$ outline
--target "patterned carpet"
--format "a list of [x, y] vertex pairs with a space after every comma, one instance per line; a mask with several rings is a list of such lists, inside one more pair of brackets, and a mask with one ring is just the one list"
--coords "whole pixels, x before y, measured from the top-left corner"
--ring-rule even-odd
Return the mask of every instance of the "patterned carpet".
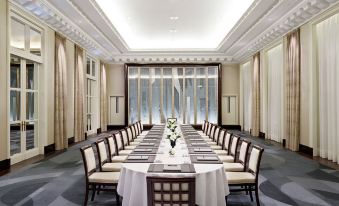
[[[298, 154], [287, 150], [258, 138], [252, 138], [245, 132], [233, 131], [255, 143], [265, 148], [260, 174], [260, 195], [261, 205], [269, 206], [280, 205], [323, 206], [334, 205], [339, 205], [339, 171], [328, 168]], [[83, 204], [85, 184], [84, 174], [80, 151], [80, 147], [93, 142], [100, 137], [96, 137], [71, 147], [65, 152], [28, 166], [16, 172], [0, 177], [0, 205], [23, 205], [27, 206], [32, 205], [47, 206], [45, 205], [57, 206], [68, 205], [72, 206]], [[233, 195], [228, 198], [228, 205], [235, 206], [255, 205], [255, 202], [251, 202], [249, 197], [242, 193]], [[113, 194], [102, 192], [93, 202], [89, 202], [90, 205], [115, 205]]]

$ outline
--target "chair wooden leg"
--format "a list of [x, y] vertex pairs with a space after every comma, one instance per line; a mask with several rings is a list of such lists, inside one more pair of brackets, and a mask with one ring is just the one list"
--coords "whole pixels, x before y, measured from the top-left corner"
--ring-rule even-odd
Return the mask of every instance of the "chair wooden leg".
[[87, 206], [88, 199], [89, 191], [89, 185], [86, 185], [86, 191], [84, 203], [84, 206]]
[[248, 191], [250, 195], [251, 202], [253, 202], [252, 190], [252, 186], [248, 186]]
[[255, 193], [257, 206], [260, 206], [259, 195], [258, 191], [258, 187], [256, 184], [255, 189]]
[[96, 190], [96, 184], [95, 186], [94, 184], [92, 190], [93, 188], [92, 198], [91, 196], [91, 201], [94, 201]]
[[100, 191], [102, 186], [100, 185], [98, 186], [97, 195], [99, 195]]

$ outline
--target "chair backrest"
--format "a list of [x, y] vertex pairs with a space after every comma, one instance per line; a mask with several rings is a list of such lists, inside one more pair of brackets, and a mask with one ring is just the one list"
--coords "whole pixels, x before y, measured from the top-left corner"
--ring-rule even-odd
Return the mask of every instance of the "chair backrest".
[[207, 135], [211, 138], [213, 138], [214, 133], [216, 128], [216, 125], [212, 124], [211, 130], [209, 135]]
[[209, 136], [211, 132], [212, 126], [211, 122], [210, 124], [209, 122], [207, 126], [207, 131], [206, 135]]
[[102, 165], [108, 162], [108, 159], [106, 145], [104, 139], [101, 139], [95, 142], [95, 144], [97, 149], [98, 157], [99, 162], [100, 170], [102, 170]]
[[255, 144], [252, 148], [249, 159], [249, 163], [248, 168], [249, 172], [256, 174], [256, 179], [257, 177], [259, 172], [260, 164], [263, 152], [264, 152], [264, 149], [256, 145]]
[[86, 146], [81, 148], [80, 149], [82, 156], [85, 170], [86, 180], [87, 181], [89, 176], [96, 171], [96, 163], [94, 151], [92, 146], [90, 145]]
[[224, 143], [224, 149], [228, 151], [229, 154], [230, 148], [231, 140], [232, 136], [232, 133], [226, 132]]
[[239, 144], [240, 137], [238, 136], [233, 135], [231, 144], [230, 153], [234, 158], [235, 161], [236, 159], [237, 152], [238, 146], [238, 142]]
[[117, 155], [117, 148], [115, 140], [113, 136], [110, 136], [106, 138], [107, 143], [108, 145], [109, 155], [112, 160], [112, 158], [113, 156]]
[[126, 146], [129, 144], [129, 137], [128, 137], [126, 128], [121, 130], [120, 129], [120, 134], [122, 138], [123, 142], [123, 145]]
[[223, 149], [224, 147], [224, 143], [226, 131], [227, 130], [221, 129], [219, 133], [217, 141], [218, 145], [222, 147]]
[[132, 131], [130, 126], [126, 128], [128, 140], [134, 141], [133, 140], [133, 136]]
[[130, 126], [132, 133], [132, 137], [133, 139], [136, 138], [137, 134], [136, 135], [135, 124], [133, 124]]
[[251, 144], [251, 142], [244, 140], [243, 139], [240, 147], [239, 160], [239, 162], [244, 165], [244, 170], [245, 170], [247, 162], [248, 152], [249, 148]]
[[206, 120], [204, 120], [204, 123], [202, 125], [202, 130], [204, 133], [206, 125]]
[[147, 186], [148, 206], [178, 205], [183, 206], [195, 206], [195, 178], [169, 178], [151, 177], [147, 177]]
[[217, 141], [218, 135], [219, 137], [220, 127], [218, 126], [217, 125], [213, 135], [213, 140], [216, 141]]
[[142, 122], [140, 120], [140, 126], [141, 132], [144, 130]]
[[117, 153], [117, 155], [119, 151], [122, 150], [123, 150], [124, 146], [123, 148], [123, 137], [122, 139], [121, 134], [122, 133], [118, 132], [114, 134], [114, 136], [116, 144]]

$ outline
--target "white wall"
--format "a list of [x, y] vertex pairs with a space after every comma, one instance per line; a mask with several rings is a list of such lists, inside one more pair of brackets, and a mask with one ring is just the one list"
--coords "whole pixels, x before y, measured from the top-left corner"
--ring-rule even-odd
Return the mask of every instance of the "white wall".
[[[124, 68], [124, 64], [107, 64], [106, 67], [106, 74], [107, 80], [106, 78], [107, 86], [107, 106], [108, 106], [107, 110], [110, 114], [108, 116], [109, 119], [108, 124], [111, 125], [124, 125], [125, 120], [125, 116], [124, 109], [119, 116], [114, 116], [113, 118], [111, 117], [110, 104], [110, 96], [125, 96], [125, 83]], [[123, 105], [126, 106], [128, 105]]]
[[[233, 95], [237, 96], [237, 123], [235, 124], [240, 125], [239, 121], [240, 105], [239, 107], [240, 101], [240, 71], [239, 64], [223, 64], [222, 67], [222, 81], [221, 96], [228, 95]], [[222, 118], [221, 116], [222, 121], [222, 125], [227, 125], [232, 124], [233, 126], [233, 123], [228, 122], [227, 118], [225, 118], [227, 114], [226, 113], [227, 109], [226, 108], [227, 104], [222, 104]]]
[[8, 121], [7, 112], [9, 107], [7, 103], [8, 99], [6, 98], [8, 93], [7, 82], [8, 59], [7, 40], [7, 1], [0, 1], [0, 23], [1, 27], [0, 32], [0, 66], [1, 64], [0, 71], [0, 108], [0, 119], [1, 117], [0, 125], [0, 161], [8, 159], [8, 152], [7, 148], [8, 142], [8, 129], [7, 125]]

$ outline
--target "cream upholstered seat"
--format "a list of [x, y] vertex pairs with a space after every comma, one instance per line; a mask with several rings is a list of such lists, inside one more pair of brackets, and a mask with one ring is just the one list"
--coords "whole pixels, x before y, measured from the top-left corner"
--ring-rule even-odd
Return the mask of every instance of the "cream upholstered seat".
[[124, 149], [127, 150], [134, 150], [136, 147], [136, 145], [127, 145], [129, 146], [125, 146]]
[[227, 180], [229, 184], [242, 184], [251, 183], [255, 183], [255, 175], [252, 174], [247, 172], [226, 172]]
[[107, 163], [102, 166], [102, 171], [107, 172], [120, 172], [122, 164], [120, 162], [118, 163]]
[[[260, 206], [258, 187], [258, 180], [260, 164], [262, 156], [264, 149], [258, 146], [253, 146], [250, 155], [249, 160], [248, 167], [246, 172], [226, 172], [227, 182], [230, 186], [231, 190], [230, 188], [231, 194], [235, 191], [245, 191], [250, 194], [251, 199], [253, 202], [252, 191], [255, 191], [256, 203]], [[231, 189], [236, 186], [240, 187], [237, 189]], [[226, 200], [227, 202], [227, 197]]]
[[229, 163], [225, 162], [223, 163], [225, 171], [230, 172], [236, 172], [243, 171], [244, 169], [244, 165], [240, 163], [233, 163], [235, 162]]
[[218, 145], [210, 145], [210, 148], [214, 150], [222, 150], [222, 146]]
[[[238, 136], [233, 136], [232, 138], [232, 142], [230, 151], [230, 155], [225, 155], [227, 156], [219, 154], [219, 159], [224, 162], [235, 162], [237, 154], [238, 142], [239, 144], [240, 137]], [[213, 151], [218, 154], [217, 152], [222, 151], [226, 151], [224, 150], [215, 150], [217, 151]]]
[[195, 206], [195, 178], [171, 178], [151, 177], [147, 177], [147, 185], [148, 205], [161, 206], [167, 205], [170, 206]]
[[109, 154], [111, 163], [112, 162], [122, 162], [126, 160], [127, 156], [117, 156], [116, 145], [116, 141], [114, 137], [110, 136], [111, 137], [107, 137], [106, 140], [108, 144]]
[[114, 163], [119, 162], [124, 162], [127, 158], [129, 156], [125, 155], [120, 155], [122, 156], [116, 156], [112, 157], [111, 161]]
[[[95, 155], [94, 152], [93, 147], [90, 145], [80, 148], [80, 149], [82, 156], [84, 165], [86, 181], [86, 191], [84, 205], [87, 205], [89, 192], [91, 190], [93, 191], [91, 200], [93, 201], [95, 197], [96, 191], [98, 188], [98, 195], [100, 190], [109, 191], [114, 191], [116, 196], [116, 201], [119, 206], [120, 202], [120, 199], [116, 189], [119, 178], [120, 173], [118, 172], [97, 172]], [[99, 147], [105, 146], [104, 140], [100, 140], [100, 145]], [[102, 186], [106, 186], [108, 187], [102, 188], [100, 187]]]
[[246, 168], [247, 158], [248, 155], [247, 155], [249, 147], [250, 147], [251, 143], [245, 140], [242, 140], [241, 146], [240, 149], [239, 159], [237, 163], [233, 162], [225, 162], [224, 160], [224, 165], [225, 171], [227, 171], [236, 172], [234, 171], [240, 172], [245, 171]]
[[89, 176], [89, 182], [98, 183], [108, 183], [117, 184], [119, 180], [119, 177], [120, 173], [118, 172], [96, 172]]
[[220, 155], [218, 156], [220, 160], [220, 161], [225, 162], [231, 163], [235, 161], [233, 156], [227, 155]]
[[107, 172], [119, 172], [121, 168], [121, 164], [119, 163], [110, 163], [108, 162], [108, 158], [106, 146], [104, 139], [99, 139], [101, 140], [96, 141], [96, 143], [95, 143], [97, 148], [99, 163], [100, 171]]
[[134, 151], [132, 150], [120, 150], [119, 153], [119, 155], [128, 155], [132, 153]]

